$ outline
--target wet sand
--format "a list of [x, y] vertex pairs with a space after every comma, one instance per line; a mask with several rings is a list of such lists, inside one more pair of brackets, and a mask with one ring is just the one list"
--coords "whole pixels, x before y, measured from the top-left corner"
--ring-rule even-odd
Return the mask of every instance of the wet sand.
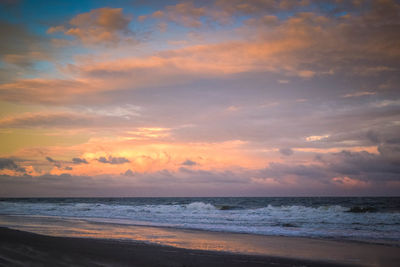
[[[92, 265], [97, 262], [113, 266], [125, 265], [138, 266], [300, 266], [327, 266], [328, 262], [332, 266], [350, 265], [355, 266], [397, 266], [400, 261], [400, 247], [397, 243], [389, 244], [376, 244], [361, 242], [296, 237], [268, 236], [248, 234], [204, 231], [163, 227], [128, 225], [123, 223], [90, 221], [85, 219], [38, 216], [28, 216], [0, 215], [0, 257], [8, 267], [10, 262], [22, 260], [26, 266], [30, 262], [42, 261], [54, 264], [54, 260], [66, 261], [66, 265], [77, 265], [82, 259], [82, 264]], [[10, 228], [21, 231], [14, 231], [6, 228]]]
[[[164, 248], [169, 247], [167, 251], [198, 251], [202, 255], [216, 255], [220, 252], [230, 255], [251, 255], [268, 257], [263, 259], [292, 259], [296, 262], [310, 261], [316, 263], [324, 263], [366, 266], [397, 266], [400, 261], [400, 245], [386, 245], [361, 242], [296, 237], [270, 236], [236, 233], [216, 232], [160, 227], [129, 225], [113, 221], [113, 223], [103, 222], [103, 223], [79, 219], [39, 216], [26, 216], [0, 215], [0, 226], [48, 236], [64, 238], [89, 238], [96, 240], [113, 240], [119, 244], [131, 244], [133, 240], [137, 243], [148, 244], [152, 248]], [[28, 250], [35, 250], [36, 246], [31, 246]], [[168, 252], [174, 255], [178, 252]], [[141, 244], [138, 248], [144, 248]], [[254, 256], [245, 256], [251, 258]]]
[[5, 266], [106, 266], [175, 266], [180, 267], [187, 266], [208, 266], [206, 267], [218, 266], [222, 267], [227, 266], [277, 266], [346, 266], [338, 264], [332, 264], [325, 262], [321, 262], [252, 255], [246, 255], [218, 252], [186, 249], [127, 241], [120, 241], [104, 239], [61, 237], [46, 236], [22, 231], [5, 228], [0, 228], [0, 265]]

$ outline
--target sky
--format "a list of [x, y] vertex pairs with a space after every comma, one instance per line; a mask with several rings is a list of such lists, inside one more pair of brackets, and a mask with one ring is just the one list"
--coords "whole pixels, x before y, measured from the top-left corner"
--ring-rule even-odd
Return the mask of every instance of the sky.
[[0, 197], [80, 197], [218, 196], [400, 196], [400, 1], [388, 0], [319, 1], [315, 0], [258, 0], [148, 1], [62, 0], [58, 1], [26, 0], [0, 0]]

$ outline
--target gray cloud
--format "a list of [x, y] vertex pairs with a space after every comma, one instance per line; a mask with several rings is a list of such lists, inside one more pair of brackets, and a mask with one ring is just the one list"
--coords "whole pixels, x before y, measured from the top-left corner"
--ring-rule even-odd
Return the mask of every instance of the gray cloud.
[[329, 176], [329, 172], [323, 167], [316, 165], [293, 165], [278, 163], [270, 163], [269, 167], [261, 171], [261, 176], [272, 178], [276, 178], [280, 179], [284, 177], [289, 175], [293, 175], [304, 178], [314, 180], [312, 179], [323, 180]]
[[24, 25], [10, 23], [2, 20], [0, 20], [0, 59], [3, 63], [0, 69], [0, 82], [6, 82], [20, 76], [22, 71], [31, 74], [35, 73], [34, 61], [38, 61], [49, 60], [52, 56], [52, 50], [44, 38], [40, 37], [29, 32]]
[[243, 177], [231, 171], [218, 171], [198, 170], [194, 170], [184, 167], [180, 167], [178, 173], [172, 174], [176, 177], [184, 178], [182, 182], [189, 183], [199, 183], [222, 184], [245, 184], [250, 182], [245, 176]]
[[74, 164], [88, 164], [87, 160], [83, 158], [73, 158], [72, 161]]
[[44, 197], [59, 196], [84, 196], [91, 192], [93, 195], [93, 188], [95, 190], [105, 186], [104, 180], [100, 182], [100, 181], [94, 186], [91, 177], [83, 176], [72, 176], [68, 174], [54, 175], [48, 174], [36, 177], [33, 177], [29, 175], [19, 176], [14, 176], [0, 175], [0, 196], [17, 196], [21, 197], [26, 196], [40, 196]]
[[0, 158], [0, 169], [17, 169], [18, 167], [13, 160], [5, 158]]
[[263, 177], [281, 179], [288, 176], [294, 176], [301, 179], [313, 180], [328, 184], [332, 183], [332, 179], [336, 177], [349, 177], [356, 180], [370, 182], [374, 184], [379, 183], [384, 183], [390, 181], [400, 181], [400, 150], [396, 148], [394, 153], [398, 153], [395, 158], [391, 153], [392, 149], [388, 154], [386, 151], [379, 154], [374, 154], [364, 151], [358, 152], [342, 151], [338, 153], [334, 153], [319, 155], [316, 159], [322, 164], [313, 164], [309, 165], [280, 163], [271, 163], [268, 168], [264, 169], [259, 173]]
[[[27, 55], [28, 52], [33, 52], [37, 49], [41, 49], [38, 45], [41, 40], [40, 37], [34, 35], [28, 32], [24, 26], [18, 24], [14, 24], [1, 20], [0, 21], [0, 34], [1, 38], [0, 47], [0, 55], [4, 57], [4, 56], [9, 55]], [[32, 64], [29, 61], [27, 65]], [[17, 64], [19, 62], [14, 62]]]
[[333, 159], [329, 159], [328, 167], [329, 165], [329, 170], [342, 175], [346, 175], [360, 180], [371, 181], [400, 181], [400, 157], [393, 158], [389, 158], [387, 154], [383, 153], [377, 154], [373, 154], [366, 152], [355, 152], [343, 151], [333, 155]]
[[13, 170], [20, 172], [25, 172], [25, 169], [18, 166], [12, 159], [4, 158], [0, 158], [0, 170], [6, 169]]
[[[71, 196], [160, 196], [167, 196], [171, 194], [182, 196], [195, 196], [231, 194], [227, 188], [236, 188], [239, 192], [247, 182], [243, 177], [239, 177], [231, 172], [214, 172], [206, 171], [190, 172], [184, 170], [176, 172], [171, 172], [166, 170], [153, 173], [136, 174], [132, 176], [128, 169], [126, 175], [116, 176], [98, 176], [94, 177], [84, 176], [75, 176], [67, 174], [57, 175], [52, 175], [48, 174], [40, 176], [34, 177], [28, 175], [20, 176], [14, 176], [0, 175], [0, 196], [4, 197], [9, 196]], [[215, 185], [225, 184], [223, 191]]]
[[55, 163], [56, 161], [50, 157], [48, 157], [47, 155], [46, 160], [52, 163]]
[[115, 157], [109, 156], [108, 158], [104, 157], [101, 157], [97, 159], [98, 161], [102, 163], [113, 164], [123, 164], [131, 162], [127, 159], [123, 157]]
[[[143, 173], [137, 173], [133, 176], [122, 174], [118, 176], [98, 176], [94, 177], [84, 176], [75, 176], [67, 174], [57, 175], [45, 175], [34, 177], [28, 175], [14, 176], [0, 175], [0, 196], [4, 197], [29, 196], [81, 196], [172, 196], [258, 196], [277, 196], [344, 195], [364, 194], [375, 195], [398, 195], [399, 186], [393, 185], [388, 186], [387, 181], [374, 179], [369, 186], [348, 190], [342, 186], [341, 180], [332, 183], [331, 178], [335, 173], [316, 165], [304, 165], [272, 164], [269, 170], [247, 170], [225, 171], [193, 170], [186, 168], [181, 168], [177, 171], [162, 170], [157, 172]], [[294, 184], [280, 179], [286, 175], [295, 176], [298, 184]], [[265, 184], [262, 177], [267, 178], [266, 174], [277, 177], [272, 184], [267, 179]]]
[[134, 176], [134, 172], [132, 170], [128, 169], [124, 174], [126, 176]]
[[189, 159], [188, 159], [180, 164], [187, 166], [193, 166], [198, 164], [196, 162]]
[[56, 167], [59, 168], [61, 168], [61, 164], [60, 162], [55, 160], [52, 158], [48, 156], [47, 155], [46, 160], [51, 163]]
[[287, 156], [289, 156], [293, 154], [293, 150], [290, 148], [282, 148], [280, 149], [279, 150], [279, 151], [282, 155]]

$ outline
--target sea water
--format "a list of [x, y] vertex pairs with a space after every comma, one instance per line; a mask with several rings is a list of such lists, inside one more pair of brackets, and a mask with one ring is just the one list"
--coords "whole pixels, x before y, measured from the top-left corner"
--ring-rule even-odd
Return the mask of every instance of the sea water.
[[400, 245], [400, 197], [273, 197], [259, 198], [247, 197], [217, 198], [212, 198], [35, 198], [13, 199], [0, 199], [0, 215], [46, 216], [70, 219], [77, 219], [111, 224], [142, 225], [204, 230], [222, 232], [245, 233], [263, 235], [346, 239], [352, 240], [385, 242]]

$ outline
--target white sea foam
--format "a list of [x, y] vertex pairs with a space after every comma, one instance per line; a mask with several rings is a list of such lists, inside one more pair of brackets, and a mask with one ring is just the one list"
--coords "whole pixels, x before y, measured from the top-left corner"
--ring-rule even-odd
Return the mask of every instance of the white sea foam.
[[214, 210], [217, 208], [213, 205], [208, 203], [198, 202], [194, 202], [187, 205], [186, 206], [187, 209], [192, 210]]

